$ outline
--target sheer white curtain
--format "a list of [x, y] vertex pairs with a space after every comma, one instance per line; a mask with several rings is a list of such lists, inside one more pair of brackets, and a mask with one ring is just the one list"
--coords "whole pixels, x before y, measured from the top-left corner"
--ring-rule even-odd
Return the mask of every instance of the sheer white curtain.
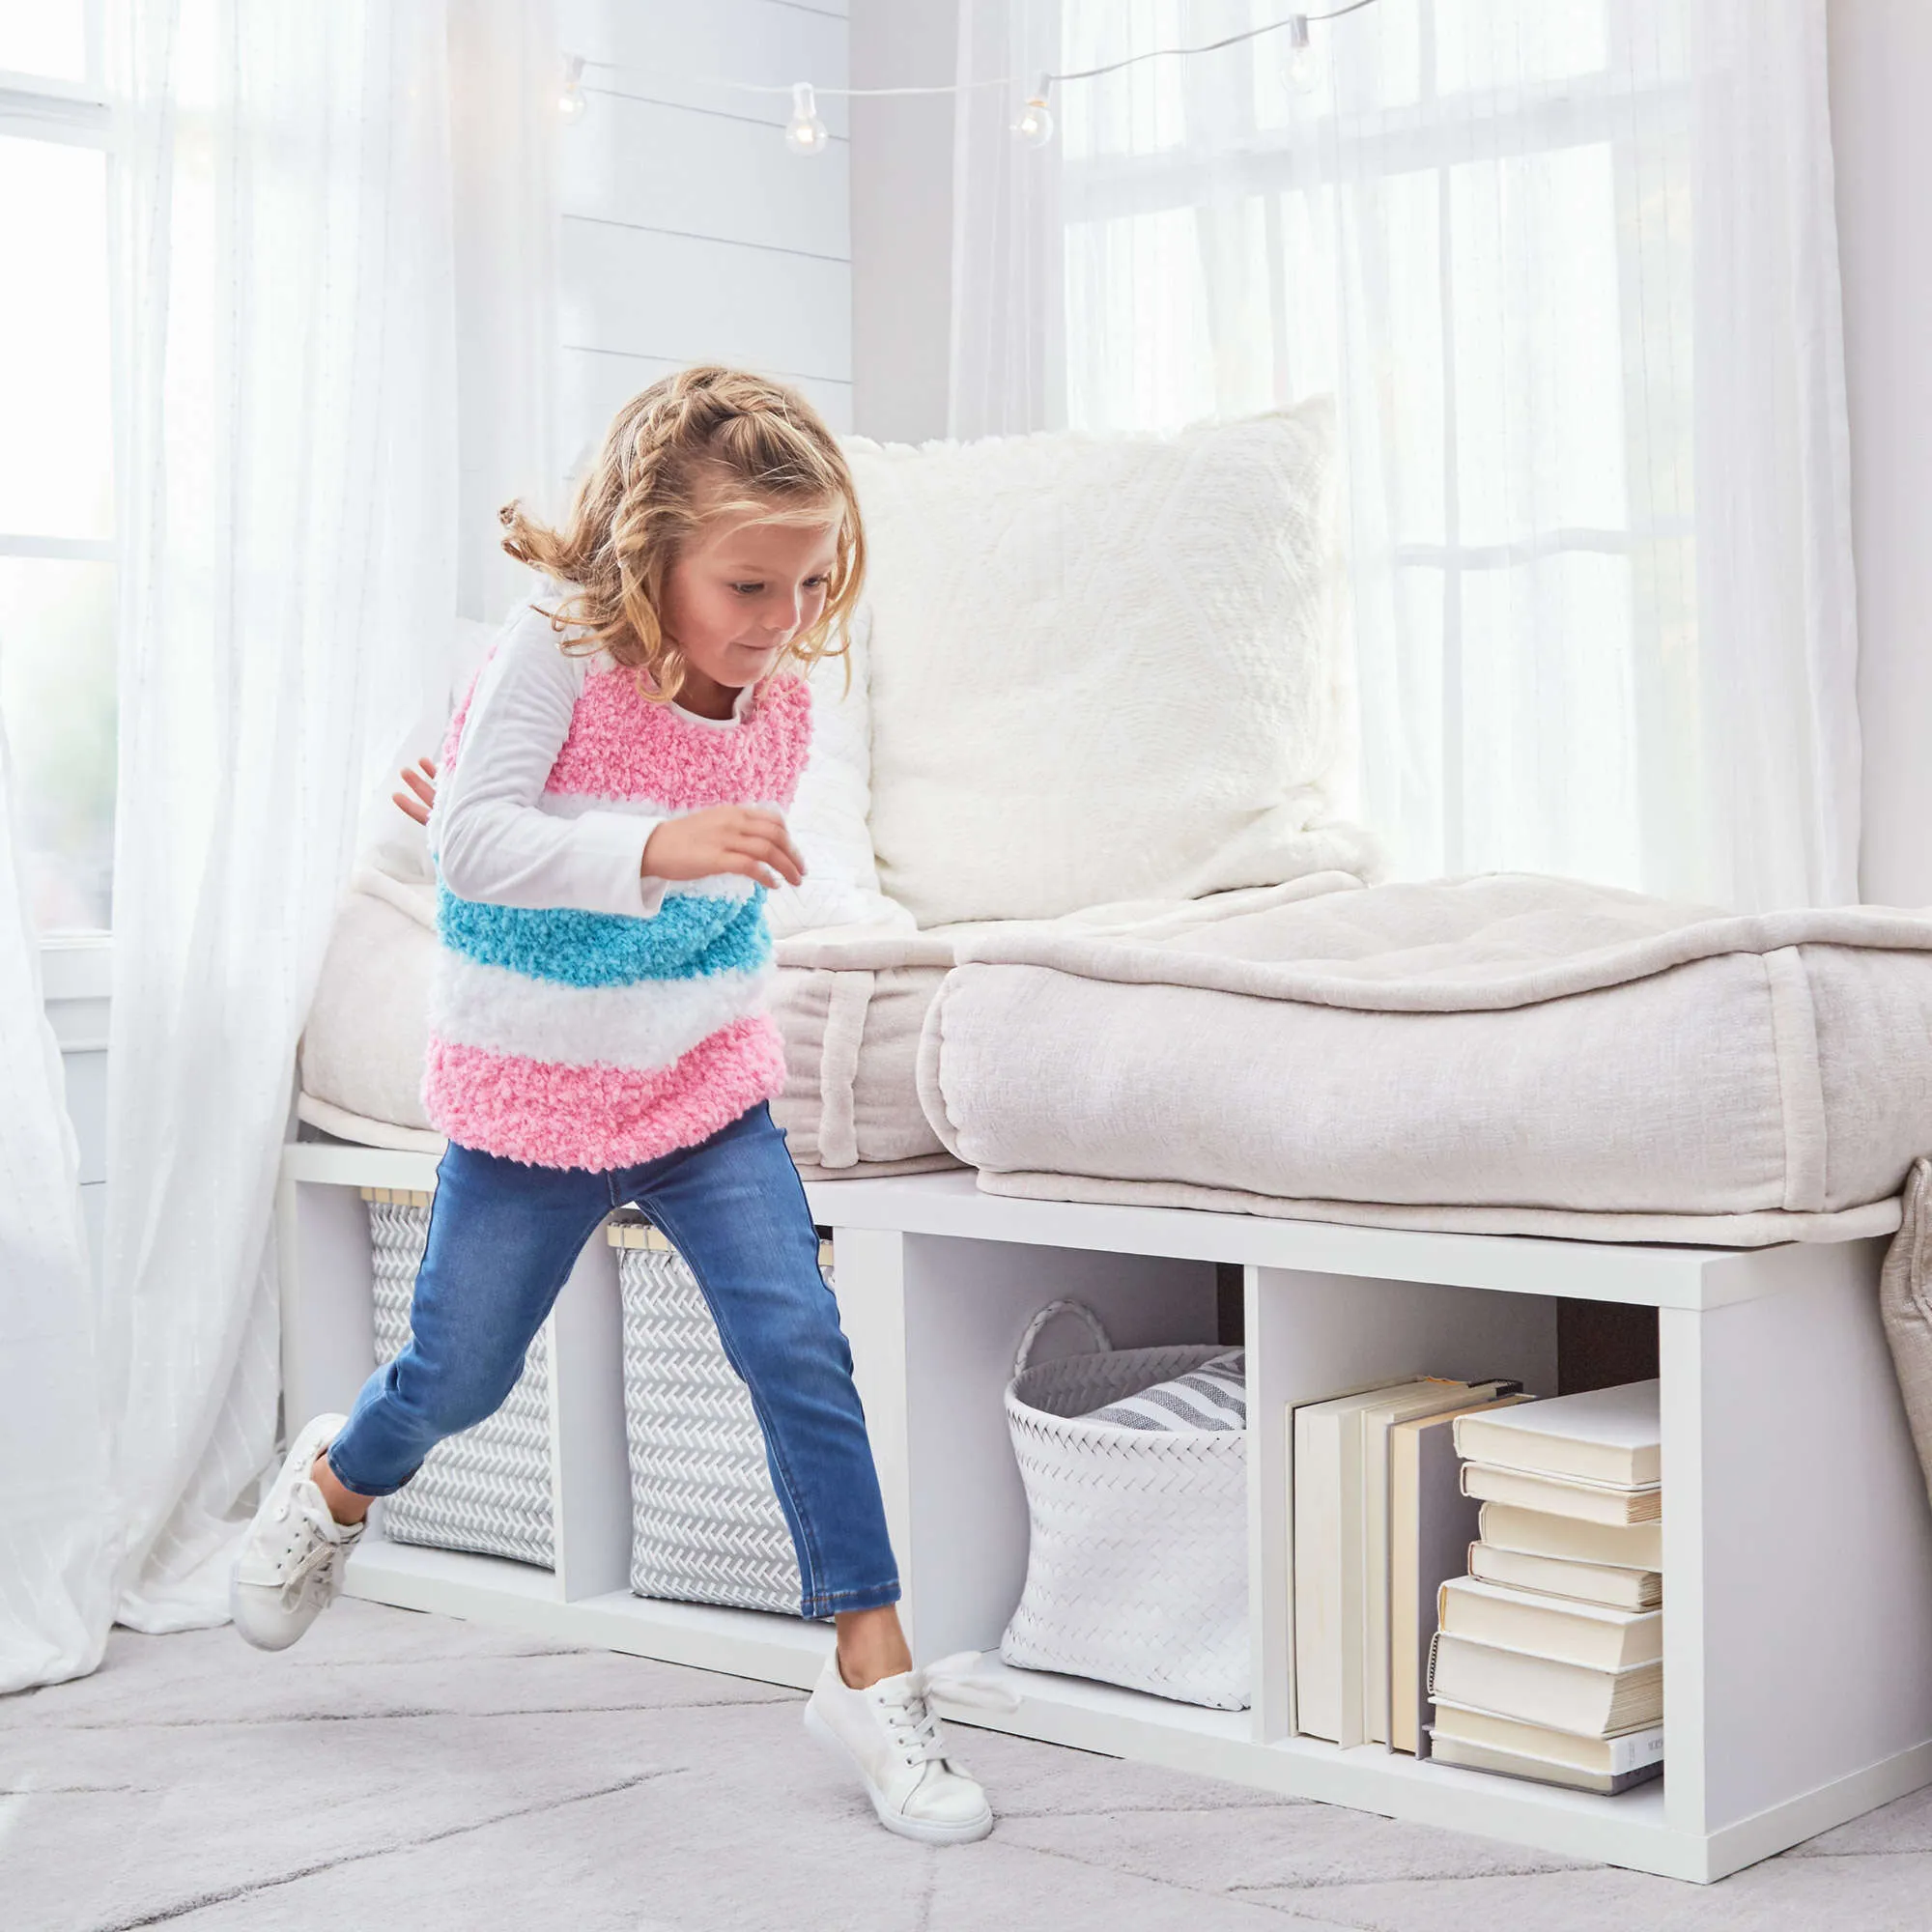
[[122, 0], [110, 30], [128, 138], [118, 246], [126, 273], [120, 753], [102, 1347], [118, 1549], [117, 1616], [147, 1631], [209, 1623], [225, 1615], [225, 1569], [253, 1482], [275, 1443], [279, 1360], [270, 1211], [294, 1051], [351, 853], [358, 808], [398, 724], [420, 708], [430, 643], [447, 637], [454, 611], [455, 432], [446, 53], [440, 4], [225, 5], [216, 0]]
[[227, 1562], [277, 1435], [278, 1322], [270, 1212], [294, 1054], [355, 838], [358, 814], [404, 727], [444, 689], [461, 576], [487, 601], [494, 503], [545, 471], [554, 321], [554, 139], [558, 59], [548, 0], [219, 4], [219, 0], [114, 0], [111, 40], [128, 136], [118, 244], [126, 274], [122, 733], [101, 1373], [109, 1416], [118, 1617], [151, 1631], [222, 1618]]
[[106, 1458], [97, 1381], [94, 1320], [79, 1210], [77, 1151], [66, 1109], [60, 1056], [43, 1007], [38, 935], [33, 931], [15, 848], [11, 768], [4, 732], [0, 732], [0, 1359], [9, 1366], [8, 1399], [0, 1406], [0, 1693], [80, 1674], [98, 1663], [111, 1614], [104, 1488]]
[[[1361, 807], [1409, 876], [1527, 867], [1746, 907], [1855, 898], [1859, 761], [1849, 493], [1822, 0], [1379, 0], [1313, 33], [1319, 67], [1310, 92], [1291, 85], [1286, 36], [1059, 89], [1055, 146], [1024, 151], [1006, 130], [1012, 100], [992, 88], [966, 98], [957, 125], [953, 434], [1043, 426], [1167, 427], [1333, 391], [1343, 420], [1362, 735]], [[1093, 66], [1151, 46], [1198, 42], [1283, 15], [1273, 0], [962, 0], [961, 78]]]

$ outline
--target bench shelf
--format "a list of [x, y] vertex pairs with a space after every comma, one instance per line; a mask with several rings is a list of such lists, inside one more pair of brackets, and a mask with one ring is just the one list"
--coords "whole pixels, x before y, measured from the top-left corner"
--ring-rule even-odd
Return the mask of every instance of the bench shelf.
[[[1254, 1708], [1231, 1714], [997, 1663], [1024, 1699], [1012, 1717], [960, 1712], [964, 1721], [1693, 1881], [1715, 1879], [1932, 1780], [1932, 1526], [1876, 1314], [1878, 1240], [1749, 1251], [1625, 1246], [1356, 1228], [1222, 1213], [1009, 1199], [980, 1194], [965, 1173], [809, 1184], [813, 1216], [834, 1235], [838, 1300], [879, 1467], [916, 1656], [995, 1649], [1025, 1577], [1026, 1511], [1000, 1400], [1021, 1329], [1043, 1301], [1072, 1294], [1097, 1307], [1119, 1347], [1214, 1339], [1217, 1263], [1243, 1268], [1250, 1406], [1249, 1528]], [[1554, 1389], [1557, 1296], [1649, 1306], [1659, 1322], [1665, 1486], [1666, 1778], [1614, 1798], [1568, 1792], [1301, 1737], [1293, 1732], [1286, 1407], [1381, 1376], [1507, 1374]], [[600, 1238], [585, 1249], [551, 1318], [556, 1570], [383, 1541], [379, 1517], [348, 1568], [352, 1594], [803, 1689], [829, 1649], [830, 1629], [770, 1614], [642, 1600], [628, 1591], [630, 1516], [614, 1258]], [[286, 1149], [280, 1193], [285, 1401], [291, 1420], [349, 1405], [374, 1359], [368, 1236], [360, 1187], [433, 1187], [434, 1157], [310, 1140]]]

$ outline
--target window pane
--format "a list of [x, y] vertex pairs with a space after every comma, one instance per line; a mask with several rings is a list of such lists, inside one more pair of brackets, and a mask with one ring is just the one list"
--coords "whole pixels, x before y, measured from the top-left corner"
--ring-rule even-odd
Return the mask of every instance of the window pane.
[[19, 138], [0, 137], [0, 261], [10, 266], [8, 296], [0, 303], [0, 533], [101, 539], [112, 534], [110, 400], [105, 218], [105, 155], [96, 150]]
[[35, 918], [43, 933], [109, 928], [116, 760], [113, 567], [107, 563], [0, 557], [0, 719], [7, 732], [14, 780], [16, 823]]
[[[1148, 154], [1179, 148], [1186, 139], [1184, 80], [1179, 61], [1163, 59], [1142, 62], [1114, 73], [1056, 90], [1052, 104], [1061, 121], [1061, 139], [1068, 162], [1099, 156]], [[1062, 25], [1062, 70], [1077, 71], [1117, 61], [1147, 49], [1189, 43], [1187, 14], [1178, 0], [1109, 0], [1103, 5], [1075, 4], [1065, 9]]]
[[1391, 531], [1398, 541], [1440, 544], [1446, 540], [1448, 509], [1444, 485], [1444, 452], [1447, 442], [1439, 183], [1435, 171], [1416, 171], [1369, 182], [1353, 199], [1350, 258], [1363, 312], [1374, 315], [1379, 304], [1387, 319], [1387, 340], [1377, 345], [1378, 380], [1386, 392]]
[[1434, 0], [1436, 62], [1435, 85], [1438, 93], [1503, 90], [1601, 72], [1607, 66], [1608, 41], [1604, 0]]
[[87, 78], [83, 0], [9, 0], [0, 7], [0, 70], [79, 82]]
[[1215, 408], [1213, 353], [1204, 297], [1195, 209], [1177, 210], [1067, 226], [1065, 243], [1067, 338], [1080, 346], [1067, 370], [1067, 415], [1070, 426], [1098, 431], [1124, 428], [1175, 429], [1211, 413]]
[[1577, 874], [1603, 883], [1635, 887], [1643, 875], [1635, 770], [1632, 566], [1628, 557], [1592, 552], [1550, 554], [1523, 567], [1469, 571], [1462, 581], [1462, 744], [1448, 748], [1463, 770], [1465, 845], [1456, 869], [1513, 867]]
[[1611, 151], [1605, 144], [1460, 164], [1449, 171], [1455, 317], [1458, 455], [1462, 541], [1475, 546], [1507, 543], [1554, 525], [1619, 530], [1627, 526], [1623, 317], [1618, 228]]

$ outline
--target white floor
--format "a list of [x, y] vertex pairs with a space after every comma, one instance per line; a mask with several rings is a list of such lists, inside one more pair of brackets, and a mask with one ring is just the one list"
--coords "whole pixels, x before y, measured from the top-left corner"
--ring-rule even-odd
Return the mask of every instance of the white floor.
[[343, 1600], [292, 1653], [263, 1657], [225, 1629], [159, 1638], [116, 1632], [105, 1666], [92, 1678], [0, 1701], [0, 1923], [9, 1932], [94, 1932], [161, 1925], [205, 1932], [376, 1925], [418, 1932], [565, 1927], [577, 1932], [1213, 1932], [1244, 1928], [1355, 1928], [1355, 1932], [1684, 1932], [1747, 1927], [1769, 1932], [1921, 1932], [1932, 1923], [1932, 1789], [1707, 1889], [1580, 1864], [1481, 1840], [978, 1731], [955, 1733], [1003, 1817], [990, 1841], [940, 1852], [893, 1840], [798, 1726], [798, 1693], [611, 1653], [558, 1649], [461, 1622]]

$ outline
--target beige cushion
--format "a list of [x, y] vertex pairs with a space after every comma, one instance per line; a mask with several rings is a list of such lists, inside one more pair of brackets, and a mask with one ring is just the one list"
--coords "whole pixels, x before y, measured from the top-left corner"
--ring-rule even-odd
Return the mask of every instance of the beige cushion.
[[1912, 1157], [1932, 1146], [1932, 917], [1861, 908], [1736, 918], [1566, 880], [1502, 875], [1426, 885], [1389, 885], [1265, 907], [1157, 941], [1020, 929], [978, 935], [932, 1009], [922, 1044], [921, 1094], [941, 1137], [994, 1191], [1195, 1206], [1416, 1226], [1744, 1243], [1881, 1232], [1896, 1222], [1895, 1199]]

